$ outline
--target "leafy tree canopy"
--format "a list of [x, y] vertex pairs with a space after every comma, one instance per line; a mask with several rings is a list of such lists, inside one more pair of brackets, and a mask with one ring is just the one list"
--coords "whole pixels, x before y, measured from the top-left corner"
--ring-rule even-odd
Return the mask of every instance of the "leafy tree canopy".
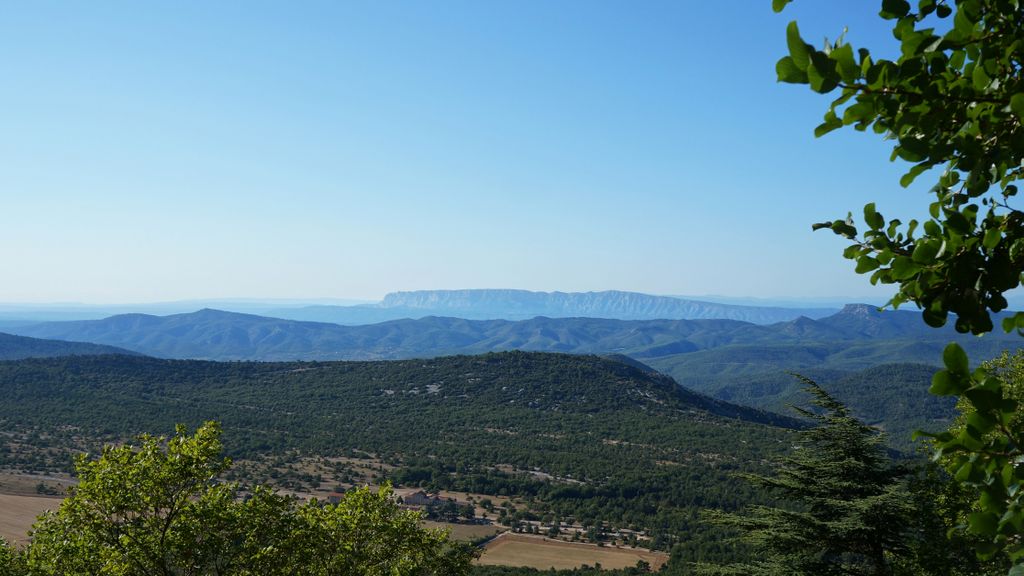
[[[786, 36], [790, 54], [777, 63], [779, 81], [808, 84], [816, 93], [838, 93], [815, 132], [819, 136], [844, 126], [885, 135], [895, 142], [891, 158], [913, 164], [900, 182], [904, 187], [931, 168], [941, 168], [932, 191], [931, 218], [924, 222], [887, 219], [870, 204], [864, 207], [863, 232], [848, 218], [818, 225], [855, 241], [844, 254], [857, 262], [857, 272], [871, 273], [871, 282], [898, 285], [891, 304], [914, 302], [923, 309], [925, 321], [934, 326], [943, 326], [950, 312], [955, 314], [958, 331], [982, 333], [993, 329], [990, 311], [1003, 311], [1008, 305], [1003, 293], [1019, 286], [1024, 265], [1024, 213], [1010, 205], [1018, 190], [1016, 183], [1024, 174], [1024, 79], [1021, 75], [1024, 47], [1021, 37], [1024, 9], [1016, 0], [957, 0], [955, 8], [943, 0], [919, 0], [916, 13], [907, 0], [884, 0], [880, 16], [894, 22], [893, 33], [901, 44], [901, 55], [897, 60], [874, 59], [867, 48], [855, 49], [841, 38], [819, 50], [802, 40], [796, 21], [789, 24]], [[779, 10], [788, 0], [773, 0]], [[1018, 320], [1008, 320], [1006, 327], [1015, 327]], [[1024, 315], [1016, 317], [1024, 328]]]
[[24, 569], [21, 563], [21, 559], [16, 552], [4, 539], [0, 538], [0, 576], [15, 576], [24, 573]]
[[[923, 173], [936, 174], [927, 221], [886, 219], [872, 202], [863, 208], [863, 229], [854, 224], [852, 216], [818, 225], [853, 241], [844, 253], [873, 283], [892, 284], [898, 289], [890, 304], [916, 303], [928, 325], [943, 326], [952, 312], [957, 331], [981, 334], [993, 330], [992, 313], [1007, 309], [1006, 291], [1019, 287], [1024, 269], [1024, 213], [1013, 205], [1024, 170], [1024, 8], [1018, 0], [918, 0], [916, 7], [906, 0], [882, 0], [880, 16], [893, 23], [893, 34], [900, 44], [900, 56], [894, 60], [874, 59], [868, 49], [851, 47], [842, 37], [819, 50], [803, 40], [795, 21], [787, 27], [788, 54], [777, 63], [779, 81], [806, 85], [819, 94], [838, 93], [815, 132], [818, 136], [846, 126], [883, 135], [894, 142], [892, 157], [912, 164], [899, 183], [905, 187]], [[969, 531], [986, 539], [978, 551], [985, 557], [1005, 552], [1017, 565], [1013, 574], [1024, 574], [1024, 451], [1024, 430], [1013, 425], [1018, 402], [1006, 394], [1003, 380], [983, 368], [971, 371], [966, 353], [953, 343], [944, 352], [945, 369], [935, 375], [931, 391], [936, 394], [961, 396], [967, 425], [936, 435], [937, 457], [948, 463], [955, 481], [977, 490], [976, 510], [968, 519]], [[1024, 333], [1024, 312], [1004, 318], [1003, 329]], [[781, 11], [790, 0], [772, 0], [774, 10]]]
[[[76, 465], [80, 482], [56, 512], [45, 514], [35, 524], [28, 547], [9, 563], [12, 574], [18, 574], [14, 561], [24, 562], [30, 575], [87, 574], [134, 575], [301, 575], [356, 574], [374, 576], [467, 574], [472, 556], [465, 548], [450, 543], [445, 533], [421, 528], [417, 514], [400, 510], [388, 487], [374, 493], [367, 488], [353, 490], [337, 505], [320, 506], [316, 501], [300, 505], [292, 498], [258, 487], [244, 493], [238, 485], [217, 480], [230, 463], [221, 456], [220, 427], [210, 422], [189, 436], [182, 426], [171, 439], [143, 435], [139, 445], [108, 446], [97, 460], [81, 457]], [[0, 568], [5, 553], [0, 547]]]

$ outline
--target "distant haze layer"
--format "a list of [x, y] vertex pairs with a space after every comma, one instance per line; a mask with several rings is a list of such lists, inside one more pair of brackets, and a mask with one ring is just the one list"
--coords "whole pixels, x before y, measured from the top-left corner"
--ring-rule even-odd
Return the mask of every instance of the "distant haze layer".
[[429, 316], [448, 316], [478, 320], [491, 319], [520, 320], [543, 316], [559, 318], [570, 317], [588, 317], [630, 320], [673, 319], [731, 319], [763, 324], [789, 320], [802, 316], [818, 318], [834, 313], [842, 306], [804, 306], [751, 306], [621, 291], [579, 292], [540, 292], [504, 289], [473, 289], [469, 290], [425, 290], [389, 293], [379, 302], [334, 299], [286, 300], [235, 299], [195, 300], [142, 304], [86, 305], [80, 304], [0, 304], [0, 330], [46, 321], [90, 320], [128, 313], [163, 315], [185, 313], [207, 308], [287, 319], [354, 325], [370, 324], [399, 319], [417, 319]]
[[838, 308], [794, 308], [732, 305], [622, 291], [578, 292], [540, 292], [504, 289], [477, 289], [473, 290], [428, 290], [390, 293], [379, 303], [355, 306], [312, 306], [300, 308], [280, 308], [269, 311], [267, 315], [283, 318], [353, 325], [373, 323], [406, 318], [416, 319], [431, 316], [449, 316], [467, 319], [488, 320], [492, 319], [521, 320], [542, 316], [556, 318], [582, 317], [627, 320], [728, 319], [763, 324], [791, 320], [801, 316], [820, 318], [834, 313]]

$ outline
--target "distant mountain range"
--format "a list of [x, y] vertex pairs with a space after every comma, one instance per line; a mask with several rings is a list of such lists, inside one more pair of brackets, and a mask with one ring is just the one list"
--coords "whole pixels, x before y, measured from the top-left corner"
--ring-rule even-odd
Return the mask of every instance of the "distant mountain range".
[[518, 321], [430, 317], [356, 326], [289, 320], [206, 309], [193, 313], [164, 316], [129, 314], [98, 320], [45, 323], [8, 329], [22, 336], [110, 345], [157, 357], [221, 360], [354, 360], [410, 358], [519, 349], [523, 350], [577, 353], [621, 353], [664, 369], [676, 363], [691, 364], [700, 357], [700, 364], [755, 363], [760, 366], [777, 364], [782, 368], [803, 366], [809, 359], [819, 366], [830, 356], [854, 369], [886, 362], [937, 361], [934, 354], [949, 338], [959, 337], [966, 346], [984, 353], [1017, 344], [1017, 337], [994, 333], [981, 338], [957, 335], [949, 328], [937, 331], [926, 326], [915, 312], [878, 310], [869, 305], [849, 305], [839, 312], [817, 320], [804, 317], [765, 326], [734, 320], [621, 320], [590, 318], [536, 318]]
[[351, 306], [322, 305], [294, 308], [279, 308], [268, 311], [265, 315], [289, 319], [355, 325], [375, 323], [400, 319], [417, 319], [429, 316], [445, 316], [481, 320], [497, 319], [520, 320], [543, 316], [555, 318], [583, 317], [628, 320], [683, 319], [729, 319], [761, 324], [790, 320], [802, 316], [818, 318], [834, 313], [836, 308], [793, 308], [732, 305], [631, 292], [613, 291], [574, 293], [497, 289], [474, 290], [434, 290], [389, 293], [380, 303]]
[[[818, 319], [803, 317], [766, 326], [734, 320], [629, 320], [539, 317], [520, 321], [430, 317], [357, 326], [307, 322], [211, 310], [165, 316], [126, 314], [100, 320], [44, 323], [10, 330], [31, 337], [94, 343], [118, 348], [97, 348], [103, 353], [121, 348], [154, 357], [217, 360], [370, 360], [420, 358], [514, 350], [610, 355], [647, 370], [646, 365], [673, 377], [680, 385], [719, 399], [783, 413], [799, 392], [799, 383], [789, 372], [798, 372], [817, 380], [852, 405], [867, 421], [885, 426], [900, 438], [907, 438], [911, 430], [947, 420], [953, 412], [952, 403], [927, 395], [931, 370], [940, 361], [942, 349], [951, 338], [961, 342], [975, 362], [1021, 346], [1019, 336], [994, 333], [981, 337], [957, 334], [951, 327], [937, 330], [925, 325], [916, 311], [880, 311], [871, 305], [848, 305], [835, 314]], [[50, 346], [81, 346], [61, 341]]]
[[371, 303], [365, 300], [335, 299], [304, 299], [306, 300], [229, 298], [223, 299], [186, 300], [177, 301], [124, 304], [44, 303], [0, 303], [0, 330], [13, 326], [22, 326], [41, 322], [102, 319], [114, 315], [137, 313], [164, 315], [185, 313], [205, 308], [211, 308], [249, 314], [267, 315], [270, 310], [296, 308], [317, 305], [346, 306]]

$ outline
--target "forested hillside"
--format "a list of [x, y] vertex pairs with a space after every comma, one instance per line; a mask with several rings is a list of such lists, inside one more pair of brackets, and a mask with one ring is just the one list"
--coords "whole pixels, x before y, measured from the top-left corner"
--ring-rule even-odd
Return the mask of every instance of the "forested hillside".
[[[655, 320], [631, 321], [590, 318], [536, 318], [516, 322], [433, 317], [360, 326], [302, 322], [211, 310], [168, 316], [124, 315], [96, 321], [46, 323], [19, 329], [25, 333], [52, 338], [94, 341], [160, 357], [230, 360], [359, 360], [392, 359], [513, 350], [626, 355], [675, 378], [683, 386], [726, 401], [784, 413], [796, 388], [791, 371], [814, 377], [870, 423], [889, 429], [893, 444], [908, 449], [911, 431], [942, 426], [953, 414], [951, 403], [927, 395], [927, 367], [937, 364], [948, 341], [955, 338], [974, 357], [989, 358], [1019, 346], [1018, 338], [994, 333], [981, 338], [928, 328], [914, 311], [883, 311], [867, 305], [849, 305], [838, 313], [816, 320], [805, 318], [765, 326], [731, 320]], [[872, 396], [857, 392], [871, 388]], [[901, 377], [886, 376], [895, 370]], [[898, 368], [913, 363], [917, 368]]]
[[222, 363], [111, 356], [0, 362], [0, 422], [45, 451], [46, 457], [26, 453], [11, 435], [1, 437], [0, 465], [44, 469], [68, 464], [57, 448], [61, 446], [95, 447], [95, 441], [115, 441], [142, 432], [163, 432], [180, 422], [193, 426], [210, 419], [223, 422], [226, 448], [237, 457], [293, 451], [321, 455], [345, 455], [355, 449], [372, 453], [399, 466], [389, 475], [399, 483], [466, 490], [484, 494], [515, 494], [535, 499], [557, 514], [649, 528], [663, 547], [678, 537], [698, 555], [715, 551], [713, 540], [696, 521], [699, 507], [734, 509], [758, 497], [731, 474], [757, 468], [765, 458], [786, 448], [788, 431], [768, 425], [782, 420], [775, 416], [729, 406], [681, 389], [670, 379], [609, 359], [587, 356], [511, 352], [507, 353], [392, 362], [294, 363]]
[[[947, 426], [956, 413], [954, 400], [927, 393], [936, 368], [932, 365], [908, 363], [893, 363], [850, 372], [809, 366], [799, 369], [800, 373], [817, 381], [836, 398], [849, 406], [856, 416], [868, 424], [883, 429], [891, 446], [910, 452], [920, 449], [920, 442], [912, 441], [912, 435], [915, 430], [935, 431]], [[781, 370], [715, 379], [703, 392], [718, 398], [743, 405], [754, 406], [785, 414], [790, 406], [801, 404], [804, 395], [798, 379]]]
[[0, 360], [14, 360], [26, 358], [57, 357], [62, 356], [85, 355], [116, 354], [132, 355], [137, 354], [127, 350], [105, 345], [82, 342], [72, 342], [60, 340], [51, 340], [12, 335], [13, 334], [0, 333]]

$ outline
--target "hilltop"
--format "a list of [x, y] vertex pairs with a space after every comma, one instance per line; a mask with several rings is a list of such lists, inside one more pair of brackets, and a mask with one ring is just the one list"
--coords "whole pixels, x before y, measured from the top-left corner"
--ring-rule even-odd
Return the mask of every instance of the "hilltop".
[[[1017, 336], [994, 333], [981, 338], [957, 333], [950, 327], [938, 330], [927, 327], [915, 311], [879, 311], [877, 307], [857, 303], [820, 319], [802, 317], [769, 325], [722, 319], [686, 320], [616, 320], [592, 318], [536, 318], [518, 321], [431, 317], [358, 326], [297, 321], [206, 309], [194, 313], [159, 316], [132, 314], [91, 321], [53, 322], [18, 328], [19, 333], [42, 338], [94, 342], [157, 357], [217, 360], [308, 361], [404, 359], [515, 350], [585, 354], [613, 354], [625, 356], [671, 376], [683, 386], [721, 400], [784, 413], [799, 384], [788, 372], [798, 372], [816, 379], [866, 419], [890, 430], [897, 444], [905, 445], [913, 428], [939, 426], [953, 415], [952, 403], [928, 395], [927, 367], [936, 365], [948, 340], [956, 340], [975, 358], [986, 358], [1020, 346]], [[875, 388], [874, 398], [855, 393], [880, 374], [869, 370], [888, 365], [907, 379], [904, 383], [887, 378], [888, 386]], [[921, 408], [920, 417], [908, 418], [902, 407], [906, 401]]]
[[0, 333], [0, 360], [14, 360], [28, 358], [95, 355], [110, 354], [137, 355], [137, 353], [120, 348], [93, 343], [43, 339]]
[[[62, 411], [67, 425], [119, 434], [164, 429], [176, 422], [198, 423], [212, 418], [264, 439], [275, 430], [287, 430], [280, 447], [324, 448], [333, 441], [374, 451], [385, 450], [400, 437], [421, 447], [434, 446], [437, 436], [515, 423], [514, 429], [566, 429], [569, 421], [599, 415], [612, 420], [642, 413], [649, 420], [736, 422], [763, 425], [794, 425], [791, 419], [722, 402], [678, 386], [673, 379], [645, 368], [604, 357], [520, 352], [506, 352], [472, 356], [457, 356], [420, 360], [364, 362], [222, 362], [167, 360], [144, 357], [89, 356], [0, 362], [0, 386], [3, 396], [11, 400], [0, 409], [0, 418], [14, 423], [43, 424]], [[627, 439], [650, 438], [650, 430], [621, 430]], [[421, 421], [396, 418], [411, 411], [422, 417], [429, 430], [417, 427]], [[53, 403], [48, 409], [23, 410], [25, 402]], [[389, 431], [387, 421], [402, 425]]]
[[[792, 424], [788, 419], [718, 401], [678, 387], [671, 378], [614, 359], [575, 355], [508, 352], [473, 356], [382, 362], [272, 363], [164, 360], [144, 357], [97, 356], [0, 362], [0, 419], [12, 436], [0, 436], [0, 467], [61, 469], [68, 462], [59, 447], [95, 448], [100, 441], [121, 441], [140, 432], [165, 433], [181, 421], [193, 427], [211, 418], [224, 423], [226, 448], [235, 456], [254, 459], [298, 453], [326, 457], [373, 453], [378, 462], [388, 462], [387, 477], [401, 484], [531, 498], [532, 507], [568, 517], [599, 519], [681, 537], [692, 547], [718, 541], [696, 522], [697, 509], [706, 506], [732, 509], [758, 499], [757, 493], [732, 476], [737, 471], [757, 469], [766, 456], [785, 449], [789, 432], [772, 424]], [[3, 446], [10, 438], [16, 447], [21, 435], [45, 440], [45, 450], [31, 454]]]

